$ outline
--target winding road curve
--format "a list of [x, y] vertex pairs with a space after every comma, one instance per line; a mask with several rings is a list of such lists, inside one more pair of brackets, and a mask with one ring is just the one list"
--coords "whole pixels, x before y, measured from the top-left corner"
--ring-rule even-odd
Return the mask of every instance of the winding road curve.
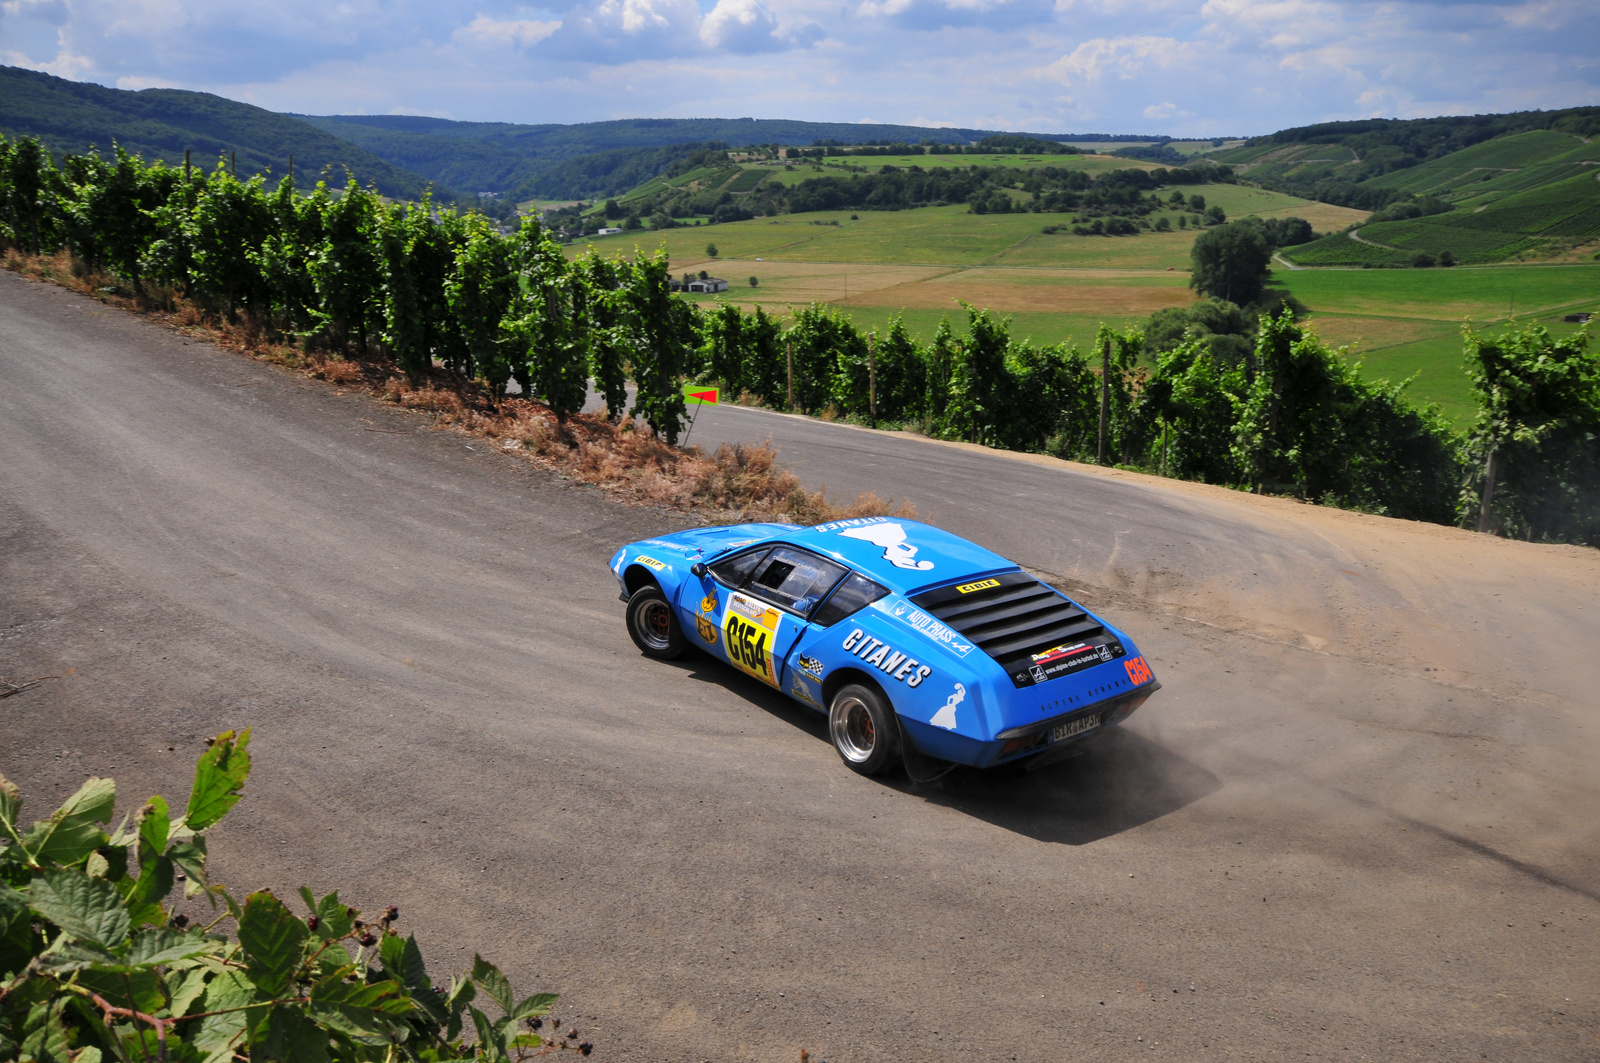
[[682, 517], [620, 505], [397, 410], [185, 338], [68, 292], [0, 273], [0, 676], [58, 676], [0, 703], [0, 765], [40, 816], [91, 772], [116, 775], [125, 808], [157, 789], [179, 800], [204, 735], [252, 725], [255, 771], [243, 802], [210, 842], [219, 877], [237, 888], [332, 889], [365, 908], [396, 902], [441, 978], [480, 951], [504, 963], [520, 988], [553, 988], [603, 1060], [848, 1060], [1277, 1059], [1594, 1059], [1599, 931], [1600, 554], [1544, 547], [737, 408], [706, 410], [696, 442], [772, 438], [808, 483], [913, 498], [923, 516], [1021, 560], [1136, 632], [1166, 689], [1082, 757], [1031, 775], [955, 773], [928, 787], [860, 779], [842, 768], [814, 716], [703, 658], [667, 665], [642, 660], [625, 637], [606, 559], [620, 542], [681, 525]]

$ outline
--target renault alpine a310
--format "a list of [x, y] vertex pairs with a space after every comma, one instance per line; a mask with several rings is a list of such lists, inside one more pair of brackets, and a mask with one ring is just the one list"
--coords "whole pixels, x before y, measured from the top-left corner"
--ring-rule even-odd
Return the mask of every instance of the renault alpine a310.
[[1129, 637], [1001, 556], [935, 527], [905, 519], [877, 517], [834, 521], [807, 528], [783, 524], [751, 524], [691, 530], [630, 544], [617, 552], [610, 564], [621, 585], [628, 633], [649, 658], [671, 658], [697, 647], [828, 717], [828, 733], [845, 763], [863, 775], [887, 771], [909, 752], [980, 768], [1040, 756], [1117, 725], [1159, 688], [1150, 666]]

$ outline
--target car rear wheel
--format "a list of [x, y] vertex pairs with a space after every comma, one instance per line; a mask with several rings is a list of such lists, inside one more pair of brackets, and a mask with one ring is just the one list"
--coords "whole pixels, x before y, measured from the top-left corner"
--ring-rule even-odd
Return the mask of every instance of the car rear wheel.
[[829, 712], [829, 733], [835, 747], [848, 767], [862, 775], [875, 775], [885, 771], [898, 761], [899, 739], [899, 725], [887, 701], [881, 693], [865, 685], [850, 684], [841, 688], [833, 697]]
[[685, 641], [671, 607], [659, 586], [650, 584], [637, 589], [628, 599], [626, 614], [628, 631], [636, 645], [646, 656], [658, 659], [670, 659], [678, 656], [685, 650]]

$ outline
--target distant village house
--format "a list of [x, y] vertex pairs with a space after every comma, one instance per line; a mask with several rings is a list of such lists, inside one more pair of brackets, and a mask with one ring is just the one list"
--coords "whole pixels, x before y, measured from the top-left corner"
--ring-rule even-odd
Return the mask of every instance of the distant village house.
[[730, 285], [724, 278], [708, 277], [693, 279], [682, 285], [683, 290], [693, 293], [713, 293], [727, 291]]

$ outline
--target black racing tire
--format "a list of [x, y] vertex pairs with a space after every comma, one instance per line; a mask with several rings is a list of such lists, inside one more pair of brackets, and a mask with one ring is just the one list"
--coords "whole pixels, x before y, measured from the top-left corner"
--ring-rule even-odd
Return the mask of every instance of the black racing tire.
[[626, 608], [626, 624], [631, 638], [644, 655], [656, 659], [671, 659], [680, 656], [686, 650], [686, 642], [669, 602], [660, 587], [652, 582], [639, 588], [629, 597]]
[[900, 763], [900, 728], [892, 708], [882, 693], [872, 687], [861, 684], [846, 684], [835, 693], [830, 704], [828, 731], [833, 744], [848, 767], [860, 774], [869, 776], [883, 773]]

